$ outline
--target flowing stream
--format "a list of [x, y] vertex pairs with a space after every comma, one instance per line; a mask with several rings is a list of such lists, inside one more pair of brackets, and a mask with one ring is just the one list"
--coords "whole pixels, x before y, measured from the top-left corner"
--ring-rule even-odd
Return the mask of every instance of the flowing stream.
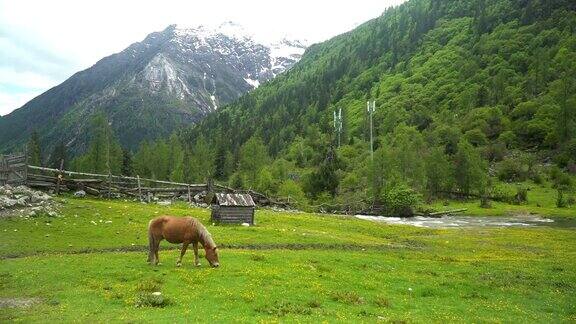
[[392, 217], [357, 215], [355, 217], [361, 219], [392, 224], [412, 225], [417, 227], [436, 228], [469, 228], [492, 227], [528, 227], [543, 226], [565, 228], [576, 228], [576, 218], [547, 218], [535, 215], [501, 216], [455, 216], [429, 217], [420, 216], [404, 218], [400, 217]]

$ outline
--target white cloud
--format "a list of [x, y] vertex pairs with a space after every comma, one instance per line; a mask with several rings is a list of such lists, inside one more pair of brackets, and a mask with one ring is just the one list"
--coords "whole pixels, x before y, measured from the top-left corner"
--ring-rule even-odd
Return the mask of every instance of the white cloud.
[[[0, 67], [44, 75], [45, 79], [52, 79], [53, 83], [35, 93], [39, 94], [63, 81], [76, 71], [87, 68], [103, 57], [122, 50], [130, 44], [141, 40], [150, 32], [159, 31], [174, 23], [187, 25], [214, 24], [230, 20], [241, 24], [267, 38], [289, 36], [316, 42], [324, 40], [351, 29], [360, 23], [380, 15], [389, 6], [399, 4], [405, 0], [384, 0], [380, 1], [366, 0], [324, 2], [304, 0], [276, 1], [255, 0], [249, 1], [226, 0], [196, 1], [183, 0], [137, 1], [102, 0], [98, 1], [57, 0], [49, 1], [24, 0], [0, 0]], [[4, 97], [9, 96], [5, 89], [0, 89]]]
[[27, 71], [19, 72], [13, 69], [4, 67], [0, 67], [0, 87], [7, 86], [3, 84], [9, 84], [11, 87], [18, 88], [42, 89], [46, 89], [54, 85], [57, 81], [44, 74], [34, 73], [36, 72]]
[[0, 117], [7, 114], [14, 110], [15, 107], [20, 107], [38, 95], [38, 91], [32, 91], [20, 93], [5, 93], [0, 91]]

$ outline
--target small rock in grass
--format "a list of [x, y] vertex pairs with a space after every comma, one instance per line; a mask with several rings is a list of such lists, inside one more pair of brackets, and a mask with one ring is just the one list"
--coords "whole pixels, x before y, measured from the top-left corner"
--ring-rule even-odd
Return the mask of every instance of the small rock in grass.
[[19, 229], [14, 229], [14, 232], [17, 232], [18, 230]]
[[106, 224], [112, 223], [112, 221], [110, 220], [105, 221]]
[[161, 294], [161, 292], [157, 291], [158, 292], [153, 292], [152, 295], [156, 296], [160, 296]]
[[248, 227], [251, 225], [248, 223], [242, 223], [241, 226]]

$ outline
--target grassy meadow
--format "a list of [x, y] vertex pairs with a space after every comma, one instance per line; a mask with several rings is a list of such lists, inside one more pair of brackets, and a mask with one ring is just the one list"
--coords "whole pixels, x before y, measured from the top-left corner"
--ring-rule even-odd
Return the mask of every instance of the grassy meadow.
[[[33, 301], [31, 307], [9, 307], [0, 309], [0, 321], [47, 322], [183, 322], [198, 321], [221, 322], [320, 322], [575, 322], [576, 317], [576, 232], [572, 229], [545, 227], [521, 228], [431, 229], [375, 223], [350, 217], [257, 210], [255, 227], [213, 226], [209, 223], [209, 210], [189, 207], [184, 204], [163, 206], [115, 200], [97, 200], [66, 197], [61, 199], [60, 217], [41, 216], [33, 218], [8, 217], [0, 219], [0, 301], [23, 299]], [[161, 265], [156, 267], [146, 264], [146, 227], [149, 219], [160, 214], [189, 215], [199, 218], [205, 223], [220, 247], [221, 268], [209, 268], [204, 258], [200, 267], [193, 266], [193, 253], [189, 249], [181, 268], [176, 267], [177, 247], [164, 243], [160, 255]], [[151, 294], [160, 291], [161, 297]]]

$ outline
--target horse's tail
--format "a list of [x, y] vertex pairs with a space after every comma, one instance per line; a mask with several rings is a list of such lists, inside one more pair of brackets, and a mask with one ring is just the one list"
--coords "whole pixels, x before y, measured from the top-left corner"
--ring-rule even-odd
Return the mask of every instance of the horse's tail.
[[151, 262], [153, 258], [154, 251], [155, 245], [155, 240], [154, 236], [152, 232], [152, 225], [154, 221], [154, 219], [149, 222], [148, 229], [149, 249], [148, 258], [148, 262]]

